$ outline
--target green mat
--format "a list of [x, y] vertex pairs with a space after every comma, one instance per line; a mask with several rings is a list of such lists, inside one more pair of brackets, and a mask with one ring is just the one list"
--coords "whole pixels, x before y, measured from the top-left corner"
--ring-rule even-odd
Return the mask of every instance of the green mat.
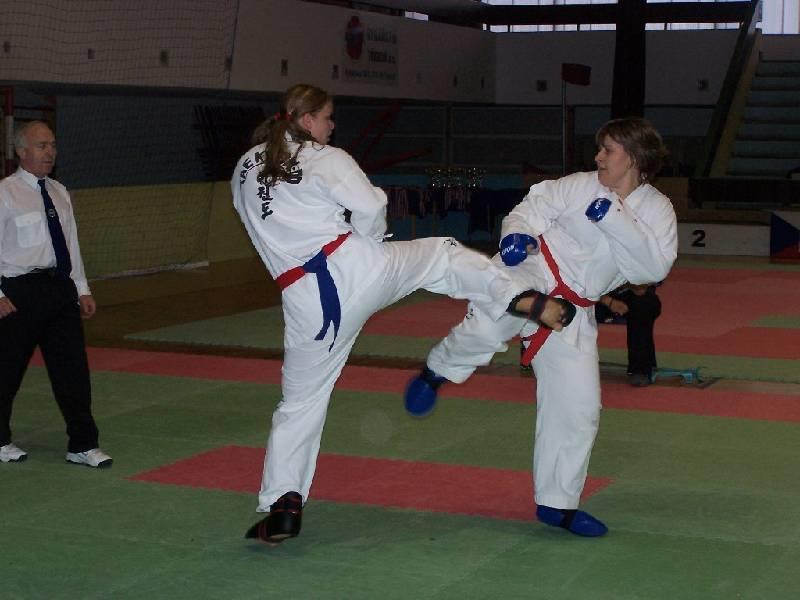
[[[128, 335], [127, 339], [157, 342], [178, 343], [225, 347], [241, 347], [265, 350], [281, 351], [283, 347], [283, 321], [281, 308], [277, 306], [223, 317], [192, 322]], [[700, 368], [700, 376], [705, 379], [718, 378], [800, 383], [800, 361], [793, 360], [658, 352], [658, 359], [660, 368], [677, 369]], [[423, 361], [430, 350], [441, 339], [399, 336], [373, 335], [362, 332], [354, 346], [352, 355], [416, 360]], [[600, 348], [601, 363], [621, 365], [628, 363], [626, 350]], [[512, 344], [507, 352], [495, 355], [493, 365], [517, 365], [519, 358], [518, 345]], [[420, 296], [416, 301], [428, 299]]]
[[757, 319], [753, 322], [753, 325], [759, 327], [785, 328], [800, 329], [800, 317], [789, 316], [785, 316], [770, 316]]
[[[1, 597], [16, 600], [234, 599], [299, 598], [354, 600], [573, 599], [726, 600], [733, 598], [783, 600], [797, 597], [795, 567], [800, 559], [800, 479], [796, 478], [798, 424], [605, 409], [589, 474], [615, 480], [583, 505], [609, 523], [611, 534], [600, 540], [585, 540], [539, 524], [317, 501], [308, 502], [301, 537], [272, 549], [242, 540], [243, 531], [256, 519], [254, 495], [134, 482], [129, 476], [227, 444], [263, 446], [279, 386], [104, 372], [94, 373], [95, 413], [102, 432], [102, 444], [115, 458], [113, 469], [101, 471], [63, 464], [63, 424], [51, 396], [44, 369], [31, 368], [15, 405], [15, 440], [31, 454], [27, 463], [0, 466], [4, 498], [0, 535], [5, 550], [0, 565]], [[335, 392], [323, 440], [323, 452], [528, 470], [535, 408], [529, 405], [447, 399], [430, 420], [410, 420], [403, 413], [399, 394]], [[365, 428], [379, 413], [387, 435], [371, 436]]]

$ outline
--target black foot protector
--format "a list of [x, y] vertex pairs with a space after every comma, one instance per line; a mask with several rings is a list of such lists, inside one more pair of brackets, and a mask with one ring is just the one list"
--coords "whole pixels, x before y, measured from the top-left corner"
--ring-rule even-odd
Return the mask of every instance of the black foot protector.
[[245, 538], [256, 539], [269, 543], [278, 543], [288, 538], [295, 537], [299, 534], [301, 528], [302, 512], [302, 498], [298, 492], [288, 492], [271, 505], [269, 514], [263, 519], [252, 526], [245, 534]]
[[[507, 309], [509, 313], [531, 319], [545, 327], [550, 328], [547, 324], [543, 323], [540, 319], [548, 300], [552, 300], [560, 304], [563, 309], [563, 314], [560, 321], [563, 327], [568, 326], [576, 315], [576, 307], [568, 301], [562, 298], [552, 297], [534, 290], [528, 290], [515, 297], [510, 303]], [[529, 297], [533, 297], [533, 302], [530, 311], [524, 311], [517, 308], [519, 301]]]

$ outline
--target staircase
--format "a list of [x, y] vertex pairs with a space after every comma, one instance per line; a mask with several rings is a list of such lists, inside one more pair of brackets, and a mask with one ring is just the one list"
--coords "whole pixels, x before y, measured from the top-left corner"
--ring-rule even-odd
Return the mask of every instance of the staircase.
[[741, 125], [737, 134], [732, 154], [727, 167], [726, 176], [757, 178], [786, 178], [791, 171], [800, 169], [800, 61], [761, 61], [752, 83]]

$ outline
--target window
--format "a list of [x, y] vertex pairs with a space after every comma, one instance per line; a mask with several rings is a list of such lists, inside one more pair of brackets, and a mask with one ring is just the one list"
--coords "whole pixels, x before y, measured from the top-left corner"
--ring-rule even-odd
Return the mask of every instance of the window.
[[[760, 21], [758, 25], [764, 34], [800, 34], [800, 0], [762, 0]], [[570, 31], [581, 30], [615, 30], [615, 24], [586, 24], [584, 25], [529, 25], [491, 26], [491, 31], [502, 32]], [[482, 2], [493, 5], [532, 5], [599, 4], [616, 3], [616, 0], [481, 0]], [[738, 29], [738, 23], [649, 23], [647, 29], [685, 30], [690, 29]], [[654, 2], [684, 2], [688, 0], [648, 0]], [[693, 0], [703, 2], [732, 1], [736, 0]]]

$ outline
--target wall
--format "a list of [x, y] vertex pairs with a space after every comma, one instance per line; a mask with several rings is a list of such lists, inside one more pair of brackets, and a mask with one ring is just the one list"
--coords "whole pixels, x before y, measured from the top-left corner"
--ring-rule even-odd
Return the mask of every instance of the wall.
[[[236, 90], [282, 90], [298, 82], [315, 82], [337, 95], [425, 99], [434, 100], [488, 102], [494, 100], [494, 36], [488, 32], [303, 2], [258, 0], [241, 0], [230, 88]], [[365, 25], [396, 30], [398, 41], [398, 80], [396, 85], [344, 81], [342, 73], [345, 51], [345, 32], [348, 21], [354, 15], [358, 15]], [[281, 76], [281, 59], [288, 60], [288, 75]], [[340, 79], [332, 79], [333, 65], [340, 66]], [[453, 85], [453, 77], [458, 77], [458, 86]]]
[[4, 1], [0, 10], [0, 41], [8, 46], [0, 55], [0, 80], [53, 82], [86, 84], [213, 88], [222, 89], [227, 85], [226, 57], [231, 53], [237, 0], [179, 0], [168, 2], [157, 0], [141, 0], [133, 3], [128, 0], [71, 0], [67, 3], [45, 0], [27, 0], [23, 2]]
[[[58, 3], [41, 0], [30, 0], [24, 3], [4, 3], [0, 25], [0, 42], [9, 44], [0, 54], [0, 81], [30, 82], [255, 91], [281, 91], [297, 81], [313, 81], [340, 95], [417, 98], [450, 101], [492, 102], [494, 95], [494, 36], [487, 32], [291, 0], [176, 0], [169, 2], [142, 0], [133, 5], [126, 0], [74, 0]], [[357, 14], [365, 23], [388, 28], [398, 34], [398, 85], [356, 83], [332, 78], [332, 65], [342, 63], [345, 50], [344, 38], [347, 21]], [[281, 59], [289, 60], [289, 74], [281, 76]]]
[[764, 59], [773, 61], [788, 60], [800, 61], [800, 35], [764, 35], [762, 38], [762, 50]]
[[203, 164], [197, 149], [202, 147], [201, 137], [193, 119], [192, 103], [181, 97], [92, 96], [58, 95], [55, 102], [56, 118], [56, 133], [59, 144], [57, 175], [64, 184], [71, 188], [128, 185], [151, 185], [165, 183], [186, 183], [204, 180]]
[[[589, 87], [568, 86], [568, 102], [576, 108], [576, 136], [587, 165], [594, 153], [593, 131], [607, 118], [611, 94], [615, 33], [602, 31], [500, 34], [289, 0], [138, 0], [133, 7], [127, 0], [28, 0], [24, 3], [3, 1], [0, 25], [0, 83], [12, 83], [22, 104], [53, 103], [61, 152], [58, 177], [75, 190], [76, 213], [90, 271], [99, 276], [123, 270], [156, 268], [163, 262], [221, 261], [254, 255], [230, 202], [226, 183], [220, 184], [199, 157], [209, 146], [201, 134], [233, 131], [228, 121], [201, 132], [196, 119], [198, 107], [221, 105], [274, 110], [276, 94], [297, 81], [310, 81], [329, 88], [352, 113], [349, 127], [344, 117], [340, 129], [343, 139], [356, 139], [369, 113], [381, 110], [395, 97], [410, 100], [418, 114], [440, 111], [450, 115], [432, 124], [417, 115], [397, 120], [398, 131], [387, 131], [388, 148], [376, 148], [378, 159], [399, 151], [402, 135], [412, 151], [424, 135], [439, 136], [452, 156], [462, 156], [452, 139], [475, 146], [462, 163], [477, 166], [508, 152], [508, 171], [524, 161], [555, 168], [560, 164], [558, 134], [528, 115], [533, 111], [557, 112], [561, 102], [560, 68], [564, 61], [591, 65], [593, 81]], [[647, 34], [647, 116], [655, 122], [673, 151], [674, 175], [687, 170], [703, 138], [737, 32], [706, 30], [677, 32], [652, 31]], [[398, 79], [395, 85], [350, 82], [342, 76], [346, 22], [355, 14], [367, 24], [397, 32]], [[764, 57], [771, 59], [797, 58], [799, 36], [767, 38]], [[213, 165], [237, 158], [248, 142], [222, 139], [211, 157]], [[452, 116], [458, 111], [476, 113], [464, 130]], [[435, 164], [449, 160], [442, 151], [419, 160]], [[515, 110], [530, 129], [515, 125]], [[548, 83], [545, 92], [536, 91], [539, 79]], [[281, 74], [281, 60], [288, 60], [288, 73]], [[698, 79], [708, 81], [707, 90], [698, 89]], [[36, 116], [32, 110], [20, 110], [22, 117]], [[155, 233], [152, 224], [169, 224]], [[339, 66], [339, 79], [334, 78], [333, 65]]]
[[[562, 92], [561, 79], [561, 63], [585, 64], [591, 67], [591, 85], [587, 87], [568, 85], [567, 96], [568, 104], [609, 104], [611, 96], [615, 34], [608, 31], [591, 31], [587, 32], [566, 32], [512, 33], [496, 34], [496, 54], [498, 68], [496, 102], [500, 104], [541, 104], [560, 105]], [[547, 82], [547, 91], [537, 91], [537, 83], [540, 79]]]
[[75, 190], [71, 192], [82, 254], [88, 277], [93, 279], [128, 273], [150, 272], [172, 266], [204, 263], [208, 261], [209, 222], [213, 183], [200, 184], [116, 187]]
[[[141, 0], [133, 6], [126, 0], [74, 0], [58, 3], [47, 0], [29, 0], [24, 3], [4, 2], [0, 31], [0, 82], [50, 82], [59, 84], [231, 90], [245, 92], [279, 92], [298, 81], [314, 81], [338, 95], [481, 103], [561, 105], [560, 67], [564, 61], [591, 65], [593, 83], [588, 87], [568, 86], [568, 102], [579, 105], [606, 105], [610, 103], [615, 34], [608, 31], [501, 34], [293, 0]], [[703, 30], [695, 31], [650, 31], [647, 35], [647, 104], [713, 105], [720, 88], [737, 32], [732, 30]], [[344, 36], [348, 20], [355, 14], [366, 24], [397, 33], [397, 85], [346, 81], [342, 74], [345, 52]], [[775, 40], [771, 54], [783, 57], [798, 53], [791, 41]], [[547, 92], [537, 92], [536, 82], [547, 81]], [[281, 75], [281, 60], [288, 60], [288, 74]], [[697, 81], [708, 80], [708, 89], [699, 91]], [[333, 78], [333, 65], [339, 66], [340, 78]]]
[[208, 260], [213, 263], [246, 258], [257, 258], [257, 254], [254, 248], [237, 212], [233, 209], [231, 188], [227, 181], [213, 184], [211, 199], [210, 219], [208, 231]]
[[[713, 105], [717, 101], [738, 36], [738, 30], [690, 30], [686, 31], [649, 31], [647, 35], [647, 76], [646, 104]], [[701, 79], [707, 82], [707, 89], [699, 89], [698, 83]]]
[[237, 214], [233, 209], [229, 182], [175, 185], [130, 186], [111, 188], [78, 189], [71, 192], [82, 255], [90, 279], [112, 277], [130, 273], [145, 273], [181, 265], [203, 264], [258, 257]]
[[[542, 32], [534, 34], [497, 34], [496, 49], [498, 70], [496, 102], [502, 104], [561, 104], [561, 63], [583, 63], [591, 67], [591, 84], [587, 86], [567, 85], [567, 102], [571, 105], [606, 105], [611, 103], [615, 39], [615, 31], [589, 31], [585, 32]], [[699, 30], [695, 31], [648, 31], [646, 41], [647, 63], [646, 104], [713, 105], [721, 88], [738, 32], [729, 30]], [[537, 91], [537, 83], [540, 79], [547, 82], [547, 91]], [[702, 79], [708, 82], [707, 90], [699, 90], [697, 82]]]

